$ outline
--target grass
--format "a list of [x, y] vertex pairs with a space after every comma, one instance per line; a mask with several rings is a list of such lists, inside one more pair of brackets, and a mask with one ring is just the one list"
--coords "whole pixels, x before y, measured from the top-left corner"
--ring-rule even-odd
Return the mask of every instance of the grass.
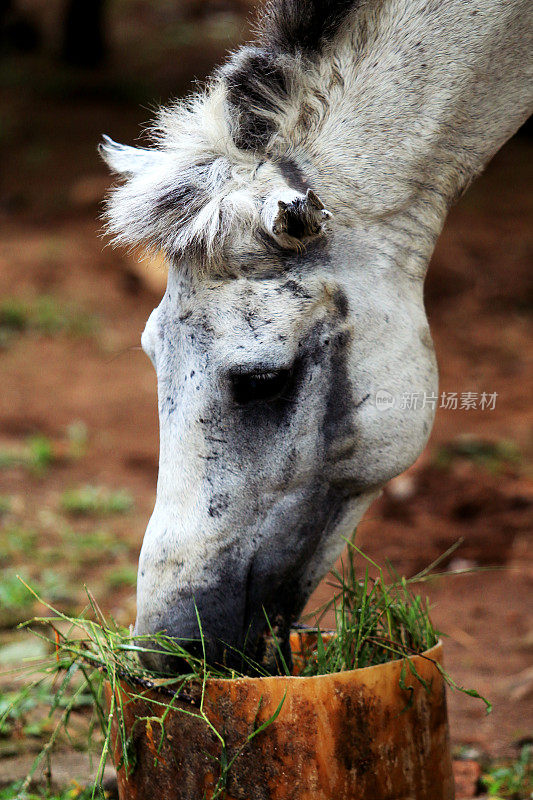
[[[87, 428], [83, 422], [77, 421], [67, 427], [66, 434], [66, 440], [55, 444], [49, 437], [42, 433], [37, 433], [26, 438], [24, 444], [15, 446], [0, 448], [0, 469], [11, 469], [17, 467], [23, 467], [34, 476], [43, 477], [51, 466], [63, 459], [75, 461], [82, 457], [86, 452], [87, 440]], [[3, 507], [2, 502], [9, 499], [0, 496], [0, 516], [9, 510], [9, 506]]]
[[[138, 658], [139, 653], [156, 650], [185, 659], [190, 671], [186, 674], [164, 680], [158, 688], [171, 698], [184, 697], [193, 702], [190, 714], [204, 721], [217, 734], [223, 749], [224, 741], [208, 719], [203, 709], [203, 694], [207, 677], [235, 677], [235, 673], [208, 668], [203, 659], [191, 655], [184, 647], [184, 643], [161, 634], [148, 637], [133, 636], [130, 632], [104, 619], [93, 598], [89, 594], [89, 616], [70, 617], [45, 604], [52, 615], [34, 619], [32, 624], [42, 626], [35, 633], [52, 647], [52, 657], [28, 665], [29, 677], [32, 673], [36, 677], [23, 688], [0, 717], [0, 726], [23, 713], [27, 700], [48, 687], [53, 687], [50, 715], [57, 718], [51, 737], [37, 758], [20, 791], [20, 797], [28, 798], [27, 792], [39, 763], [49, 755], [61, 731], [68, 727], [70, 716], [80, 698], [90, 695], [93, 701], [94, 718], [91, 724], [91, 731], [99, 723], [103, 737], [103, 746], [95, 784], [91, 796], [103, 796], [101, 781], [105, 764], [109, 754], [112, 717], [118, 718], [123, 763], [127, 771], [132, 766], [128, 741], [125, 732], [120, 693], [114, 692], [109, 715], [103, 697], [104, 680], [108, 680], [114, 691], [122, 679], [126, 679], [131, 686], [142, 688], [132, 693], [132, 697], [141, 697], [140, 692], [153, 685], [154, 675], [143, 668]], [[27, 592], [31, 592], [28, 586], [23, 584]], [[43, 601], [34, 594], [34, 600]], [[66, 627], [67, 633], [60, 632]]]
[[[32, 611], [36, 602], [34, 593], [27, 588], [26, 581], [30, 580], [26, 570], [20, 575], [13, 566], [0, 570], [0, 628], [8, 628], [25, 620]], [[32, 580], [33, 587], [42, 595], [50, 598], [53, 602], [57, 602], [72, 608], [75, 596], [75, 587], [66, 582], [64, 574], [49, 568], [44, 569], [40, 568], [38, 574], [38, 580]]]
[[96, 324], [95, 318], [61, 302], [51, 296], [43, 295], [29, 301], [14, 297], [5, 298], [0, 304], [0, 346], [8, 346], [14, 337], [29, 333], [51, 336], [63, 334], [75, 336], [86, 336], [95, 332]]
[[492, 766], [483, 777], [483, 782], [488, 791], [489, 797], [496, 798], [500, 800], [529, 800], [533, 795], [533, 745], [524, 745], [517, 760], [507, 764], [501, 764]]
[[18, 558], [30, 555], [34, 550], [35, 545], [37, 538], [37, 532], [32, 529], [28, 529], [15, 524], [11, 525], [3, 524], [0, 540], [0, 563], [7, 564]]
[[51, 440], [46, 436], [42, 434], [37, 434], [27, 438], [24, 446], [15, 448], [4, 448], [0, 449], [0, 469], [11, 469], [15, 467], [22, 467], [35, 476], [42, 477], [55, 460], [55, 456], [53, 446]]
[[52, 444], [49, 438], [43, 435], [36, 435], [29, 438], [27, 443], [28, 451], [28, 460], [30, 469], [39, 475], [44, 474], [54, 459]]
[[62, 555], [70, 563], [82, 564], [87, 566], [101, 563], [104, 554], [107, 562], [120, 556], [128, 554], [130, 550], [130, 546], [105, 529], [99, 528], [87, 531], [75, 530], [69, 527], [62, 527], [60, 531], [60, 543], [55, 547], [50, 549], [51, 558], [56, 559]]
[[[25, 697], [22, 702], [14, 703], [17, 698], [17, 692], [10, 692], [0, 693], [0, 718], [3, 722], [0, 726], [0, 737], [6, 737], [12, 735], [16, 732], [25, 736], [32, 736], [37, 734], [37, 727], [28, 718], [29, 714], [42, 704], [47, 704], [53, 701], [53, 697], [45, 687], [40, 687], [37, 691]], [[38, 728], [41, 733], [46, 727], [46, 717], [40, 720]]]
[[10, 570], [2, 570], [0, 573], [0, 607], [4, 610], [27, 609], [31, 609], [34, 603], [34, 597], [25, 584], [15, 572]]
[[[332, 570], [334, 594], [331, 600], [311, 615], [316, 621], [317, 645], [304, 653], [300, 671], [302, 677], [332, 673], [378, 665], [397, 659], [404, 659], [400, 687], [405, 681], [407, 669], [424, 684], [408, 657], [426, 652], [437, 644], [441, 635], [431, 624], [429, 601], [413, 591], [413, 587], [437, 576], [436, 569], [461, 545], [461, 539], [425, 569], [410, 578], [400, 577], [389, 564], [387, 580], [384, 570], [348, 540], [348, 554], [339, 571]], [[492, 709], [490, 702], [475, 690], [459, 686], [440, 664], [434, 663], [449, 687], [483, 701], [489, 714]], [[327, 612], [334, 611], [335, 628], [325, 636], [319, 625]], [[367, 563], [363, 579], [358, 579], [355, 561], [357, 554]], [[369, 566], [374, 568], [377, 577], [370, 578]]]
[[0, 518], [10, 512], [12, 507], [12, 501], [10, 497], [5, 495], [0, 495]]
[[510, 468], [516, 468], [520, 466], [522, 459], [520, 451], [514, 442], [508, 440], [490, 441], [468, 435], [457, 437], [454, 441], [442, 445], [437, 451], [434, 457], [435, 465], [444, 469], [448, 469], [458, 460], [469, 461], [475, 465], [493, 474], [499, 474]]
[[[399, 577], [391, 571], [388, 582], [383, 570], [360, 551], [353, 543], [349, 542], [349, 553], [347, 566], [343, 564], [340, 571], [332, 571], [334, 594], [331, 600], [319, 610], [317, 623], [317, 648], [305, 655], [305, 663], [301, 674], [305, 676], [331, 673], [385, 663], [393, 659], [423, 652], [435, 646], [439, 639], [439, 634], [432, 626], [428, 601], [411, 591], [412, 584], [424, 579], [431, 572], [431, 568], [409, 580]], [[329, 610], [334, 612], [334, 634], [325, 641], [320, 628], [320, 621]], [[363, 579], [356, 578], [354, 555], [362, 556], [367, 563]], [[377, 569], [377, 577], [370, 578], [369, 565]]]
[[118, 589], [124, 587], [134, 587], [136, 584], [137, 576], [137, 572], [136, 568], [129, 564], [123, 564], [107, 572], [105, 580], [108, 587], [112, 589]]
[[[238, 678], [238, 672], [207, 665], [201, 620], [197, 611], [200, 647], [194, 654], [189, 651], [190, 640], [178, 640], [162, 634], [138, 636], [105, 618], [89, 591], [87, 608], [79, 618], [57, 611], [22, 582], [25, 595], [33, 595], [33, 601], [44, 603], [48, 615], [31, 620], [32, 629], [49, 649], [50, 657], [27, 663], [27, 682], [0, 715], [0, 727], [24, 716], [25, 705], [33, 696], [48, 692], [51, 698], [48, 718], [54, 720], [53, 731], [21, 787], [19, 797], [28, 800], [27, 792], [39, 763], [48, 758], [62, 731], [68, 730], [72, 712], [82, 700], [91, 697], [93, 717], [89, 727], [89, 742], [99, 726], [102, 744], [95, 783], [90, 797], [103, 797], [102, 776], [111, 748], [111, 724], [115, 719], [122, 764], [127, 773], [135, 767], [124, 719], [122, 694], [116, 690], [122, 681], [128, 682], [130, 698], [146, 698], [146, 690], [157, 686], [159, 700], [150, 699], [156, 707], [153, 714], [137, 719], [135, 723], [151, 727], [156, 722], [161, 733], [154, 755], [156, 761], [165, 737], [165, 719], [171, 709], [195, 717], [209, 728], [219, 745], [218, 776], [212, 799], [224, 797], [228, 776], [237, 758], [242, 756], [251, 739], [258, 735], [275, 720], [283, 705], [283, 700], [271, 718], [256, 729], [240, 747], [229, 753], [223, 734], [215, 728], [204, 710], [205, 689], [208, 678]], [[388, 580], [381, 569], [350, 542], [346, 567], [333, 574], [335, 593], [331, 602], [317, 611], [316, 646], [307, 652], [300, 667], [302, 676], [332, 673], [403, 658], [400, 687], [406, 689], [406, 709], [411, 701], [406, 679], [408, 670], [430, 691], [430, 687], [418, 673], [409, 656], [427, 650], [437, 643], [440, 634], [431, 625], [427, 601], [413, 591], [413, 586], [430, 579], [441, 561], [450, 556], [450, 550], [427, 569], [410, 579], [400, 578], [391, 570]], [[186, 667], [180, 676], [162, 677], [142, 667], [139, 654], [156, 651], [179, 658]], [[331, 638], [322, 634], [320, 622], [326, 612], [334, 609], [336, 628]], [[449, 686], [479, 698], [477, 691], [462, 688], [437, 664], [438, 668]], [[355, 562], [357, 556], [365, 558], [368, 566], [362, 579], [357, 577]], [[289, 672], [271, 627], [270, 632], [279, 656], [280, 675]], [[104, 703], [104, 685], [107, 680], [112, 688], [110, 708]], [[254, 674], [266, 674], [263, 669], [243, 656]], [[187, 705], [172, 706], [176, 699], [187, 701]], [[370, 566], [378, 574], [370, 578]]]
[[62, 493], [61, 502], [62, 510], [73, 516], [94, 517], [129, 513], [133, 508], [133, 499], [130, 493], [125, 490], [111, 491], [99, 486], [86, 485], [81, 487], [69, 489]]
[[[76, 781], [72, 781], [71, 786], [59, 791], [50, 792], [46, 789], [36, 789], [24, 795], [25, 800], [88, 800], [92, 797], [93, 791], [92, 787], [81, 787]], [[19, 781], [0, 790], [0, 800], [15, 800], [19, 798], [23, 781]]]
[[10, 628], [25, 620], [34, 610], [34, 598], [22, 582], [14, 569], [4, 569], [0, 571], [0, 629], [5, 629]]

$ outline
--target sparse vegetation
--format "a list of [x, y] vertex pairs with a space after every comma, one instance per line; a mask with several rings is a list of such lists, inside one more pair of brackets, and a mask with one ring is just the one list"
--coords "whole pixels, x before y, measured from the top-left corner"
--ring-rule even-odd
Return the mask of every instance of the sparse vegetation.
[[0, 517], [4, 516], [10, 512], [12, 506], [12, 502], [10, 497], [5, 495], [0, 495]]
[[28, 465], [31, 470], [38, 475], [44, 474], [53, 461], [54, 457], [52, 444], [49, 438], [43, 435], [36, 435], [29, 438], [27, 443], [28, 451]]
[[[23, 443], [0, 448], [0, 469], [12, 469], [16, 467], [22, 467], [34, 476], [41, 477], [45, 476], [51, 466], [63, 460], [75, 461], [85, 455], [87, 444], [87, 428], [83, 422], [77, 421], [67, 427], [66, 436], [55, 443], [49, 436], [39, 432], [27, 437]], [[0, 517], [4, 512], [2, 502], [4, 498], [0, 495]]]
[[123, 587], [132, 587], [136, 585], [137, 575], [137, 570], [131, 564], [123, 564], [108, 572], [106, 576], [106, 584], [112, 589], [117, 589]]
[[97, 326], [95, 318], [52, 297], [44, 295], [31, 300], [26, 300], [15, 297], [5, 298], [0, 304], [0, 346], [8, 346], [13, 338], [24, 333], [33, 333], [49, 336], [64, 334], [76, 336], [86, 336], [91, 334], [95, 331]]
[[[12, 735], [15, 730], [26, 736], [35, 735], [36, 731], [35, 724], [29, 720], [30, 713], [40, 706], [50, 704], [54, 699], [46, 687], [40, 686], [33, 692], [20, 699], [16, 691], [0, 693], [0, 717], [2, 721], [0, 727], [0, 736], [5, 737]], [[46, 719], [46, 715], [39, 726], [41, 732]]]
[[0, 542], [0, 561], [4, 564], [9, 563], [18, 557], [29, 555], [34, 547], [37, 536], [36, 530], [28, 529], [15, 525], [6, 525], [3, 527]]
[[101, 561], [104, 553], [107, 561], [128, 553], [129, 547], [125, 542], [119, 539], [110, 532], [99, 528], [94, 530], [84, 531], [75, 530], [69, 527], [64, 527], [60, 532], [61, 542], [53, 551], [56, 556], [60, 551], [67, 560], [86, 565], [97, 563]]
[[4, 611], [11, 611], [20, 610], [23, 614], [25, 609], [27, 611], [34, 605], [34, 597], [16, 573], [12, 570], [2, 570], [0, 573], [0, 608]]
[[436, 465], [444, 469], [448, 469], [458, 460], [468, 461], [494, 474], [498, 474], [512, 467], [517, 468], [521, 462], [521, 456], [520, 451], [514, 442], [507, 440], [490, 441], [471, 436], [460, 436], [453, 441], [441, 446], [437, 451], [434, 458]]
[[103, 487], [88, 485], [67, 490], [61, 496], [61, 508], [72, 516], [102, 516], [127, 513], [133, 509], [133, 499], [130, 493], [125, 490], [111, 491]]
[[[51, 792], [44, 788], [40, 790], [36, 789], [24, 795], [25, 800], [89, 800], [93, 795], [93, 787], [83, 787], [73, 780], [70, 786], [58, 792]], [[0, 790], [0, 800], [17, 800], [20, 796], [23, 781], [19, 781]], [[103, 796], [107, 797], [105, 792]]]
[[500, 800], [529, 800], [533, 795], [533, 746], [529, 744], [523, 747], [517, 760], [507, 764], [493, 765], [482, 778], [490, 797]]
[[42, 477], [47, 471], [56, 458], [51, 440], [46, 436], [42, 434], [37, 434], [27, 438], [25, 444], [21, 447], [13, 447], [0, 449], [0, 469], [11, 469], [15, 467], [23, 467], [29, 472], [38, 477]]
[[28, 312], [26, 306], [19, 300], [12, 298], [10, 299], [5, 299], [0, 306], [0, 327], [3, 331], [16, 332], [24, 331], [28, 325]]
[[72, 608], [77, 592], [71, 583], [61, 574], [52, 569], [40, 569], [38, 579], [30, 578], [25, 568], [19, 572], [15, 567], [0, 570], [0, 628], [10, 627], [26, 620], [31, 613], [35, 604], [35, 595], [27, 589], [26, 582], [31, 580], [32, 585], [41, 595], [49, 598], [54, 602]]

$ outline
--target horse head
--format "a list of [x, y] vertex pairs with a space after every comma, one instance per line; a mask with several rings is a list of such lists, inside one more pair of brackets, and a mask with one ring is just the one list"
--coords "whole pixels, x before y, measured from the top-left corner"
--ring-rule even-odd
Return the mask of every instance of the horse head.
[[[273, 669], [272, 632], [288, 661], [288, 630], [382, 485], [413, 463], [428, 440], [435, 409], [437, 369], [423, 302], [424, 273], [449, 204], [524, 117], [525, 102], [512, 92], [504, 105], [488, 54], [498, 28], [514, 29], [497, 75], [518, 84], [512, 43], [519, 40], [520, 0], [511, 4], [489, 37], [459, 0], [436, 4], [397, 0], [391, 4], [321, 3], [270, 3], [264, 16], [258, 44], [238, 51], [201, 94], [159, 113], [152, 148], [131, 148], [105, 140], [102, 154], [123, 180], [108, 200], [108, 228], [119, 244], [142, 244], [164, 253], [169, 263], [167, 292], [147, 323], [141, 342], [157, 373], [160, 427], [160, 461], [156, 504], [145, 535], [139, 562], [136, 631], [198, 640], [200, 620], [208, 661], [241, 668], [252, 661]], [[493, 93], [483, 91], [465, 59], [470, 52], [488, 63], [486, 85], [497, 84]], [[144, 654], [147, 665], [169, 672], [180, 668], [169, 656]], [[426, 55], [421, 67], [418, 45], [423, 41]], [[465, 122], [467, 105], [473, 121], [469, 129]], [[403, 22], [395, 25], [395, 6]]]

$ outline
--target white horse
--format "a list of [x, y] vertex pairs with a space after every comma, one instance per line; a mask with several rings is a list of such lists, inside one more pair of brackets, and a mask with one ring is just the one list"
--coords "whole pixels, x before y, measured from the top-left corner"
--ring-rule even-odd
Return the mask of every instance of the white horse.
[[[383, 485], [411, 465], [423, 449], [432, 427], [434, 402], [403, 408], [403, 394], [431, 397], [437, 392], [437, 366], [423, 303], [424, 274], [449, 207], [530, 113], [533, 99], [533, 8], [530, 0], [270, 0], [260, 19], [257, 43], [239, 49], [214, 76], [204, 92], [162, 111], [153, 130], [153, 149], [131, 148], [106, 140], [102, 155], [123, 180], [108, 202], [108, 225], [117, 242], [162, 250], [170, 262], [167, 292], [149, 319], [141, 341], [157, 372], [161, 439], [157, 500], [144, 540], [139, 564], [137, 632], [165, 630], [175, 637], [199, 637], [195, 605], [201, 618], [209, 661], [240, 665], [236, 649], [267, 666], [272, 663], [265, 616], [269, 619], [288, 658], [288, 631], [314, 588], [342, 550], [344, 542]], [[178, 669], [171, 660], [155, 656], [145, 661], [157, 669]]]

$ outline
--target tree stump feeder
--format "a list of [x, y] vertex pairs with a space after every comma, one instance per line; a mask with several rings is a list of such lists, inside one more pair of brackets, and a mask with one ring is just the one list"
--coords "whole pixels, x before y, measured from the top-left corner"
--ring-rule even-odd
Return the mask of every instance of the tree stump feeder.
[[[162, 717], [169, 699], [156, 690], [143, 692], [143, 699], [130, 696], [133, 690], [124, 683], [121, 689], [126, 733], [135, 765], [127, 775], [122, 762], [116, 715], [113, 730], [113, 744], [120, 800], [211, 800], [214, 796], [229, 800], [453, 800], [454, 793], [447, 718], [445, 681], [433, 662], [442, 660], [442, 647], [440, 643], [423, 655], [410, 657], [418, 674], [429, 684], [429, 692], [408, 668], [402, 671], [403, 659], [372, 667], [314, 677], [272, 677], [206, 681], [203, 711], [225, 741], [225, 748], [206, 722], [179, 711], [198, 711], [188, 703], [176, 702], [164, 721], [165, 735], [157, 758], [161, 727], [155, 720], [147, 724], [141, 717]], [[228, 772], [224, 792], [215, 793], [222, 766], [238, 755]], [[282, 702], [280, 713], [269, 726], [248, 741], [253, 732], [273, 716]], [[294, 636], [293, 649], [298, 655], [298, 644]]]

